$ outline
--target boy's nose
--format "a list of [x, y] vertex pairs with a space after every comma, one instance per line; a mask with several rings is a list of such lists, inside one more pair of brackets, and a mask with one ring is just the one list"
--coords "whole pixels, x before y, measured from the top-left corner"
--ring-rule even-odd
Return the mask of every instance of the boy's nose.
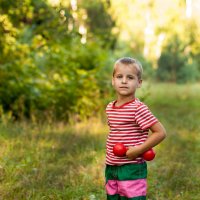
[[126, 83], [127, 81], [125, 76], [122, 80], [122, 83]]

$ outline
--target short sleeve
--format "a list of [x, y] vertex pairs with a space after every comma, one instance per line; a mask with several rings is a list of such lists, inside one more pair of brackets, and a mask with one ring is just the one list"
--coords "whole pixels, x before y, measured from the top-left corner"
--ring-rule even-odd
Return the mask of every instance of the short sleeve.
[[142, 130], [148, 129], [153, 125], [158, 122], [158, 119], [153, 115], [149, 109], [145, 104], [142, 103], [138, 106], [135, 116], [136, 123], [140, 126]]

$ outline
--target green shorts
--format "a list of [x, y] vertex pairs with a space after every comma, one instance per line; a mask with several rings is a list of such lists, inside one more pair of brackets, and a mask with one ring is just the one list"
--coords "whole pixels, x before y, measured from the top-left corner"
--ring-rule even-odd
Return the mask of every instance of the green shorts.
[[105, 174], [106, 180], [106, 184], [107, 200], [146, 200], [147, 182], [146, 180], [147, 176], [147, 165], [145, 161], [144, 163], [136, 164], [127, 164], [119, 166], [116, 166], [106, 165]]

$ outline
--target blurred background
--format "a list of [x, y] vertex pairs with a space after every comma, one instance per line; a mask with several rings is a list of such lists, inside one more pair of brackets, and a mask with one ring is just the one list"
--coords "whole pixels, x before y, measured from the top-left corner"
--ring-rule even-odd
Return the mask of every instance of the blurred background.
[[167, 129], [167, 139], [160, 145], [156, 147], [156, 160], [148, 163], [149, 169], [148, 179], [149, 183], [148, 200], [200, 200], [200, 171], [199, 167], [200, 161], [199, 155], [200, 149], [200, 83], [200, 0], [101, 0], [0, 0], [0, 171], [0, 200], [105, 200], [104, 177], [105, 144], [108, 130], [104, 109], [108, 102], [115, 99], [115, 94], [111, 86], [112, 68], [116, 59], [126, 56], [134, 57], [142, 63], [144, 69], [143, 86], [136, 95], [146, 103]]
[[111, 87], [110, 81], [113, 63], [118, 57], [127, 56], [135, 57], [140, 60], [144, 68], [144, 80], [160, 82], [187, 83], [198, 82], [200, 78], [200, 11], [200, 0], [176, 0], [164, 2], [160, 0], [153, 1], [149, 0], [136, 1], [108, 0], [25, 0], [0, 0], [0, 116], [4, 113], [8, 113], [15, 119], [28, 118], [32, 120], [45, 117], [60, 120], [68, 120], [70, 114], [75, 113], [79, 119], [88, 117], [101, 110], [110, 97]]

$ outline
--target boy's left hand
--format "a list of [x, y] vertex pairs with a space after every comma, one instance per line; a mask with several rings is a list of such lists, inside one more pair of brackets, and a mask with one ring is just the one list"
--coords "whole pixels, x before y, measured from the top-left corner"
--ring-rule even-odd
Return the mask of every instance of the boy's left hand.
[[141, 155], [141, 151], [139, 146], [135, 146], [133, 147], [128, 147], [128, 149], [126, 153], [126, 157], [132, 160], [133, 160], [140, 156]]

